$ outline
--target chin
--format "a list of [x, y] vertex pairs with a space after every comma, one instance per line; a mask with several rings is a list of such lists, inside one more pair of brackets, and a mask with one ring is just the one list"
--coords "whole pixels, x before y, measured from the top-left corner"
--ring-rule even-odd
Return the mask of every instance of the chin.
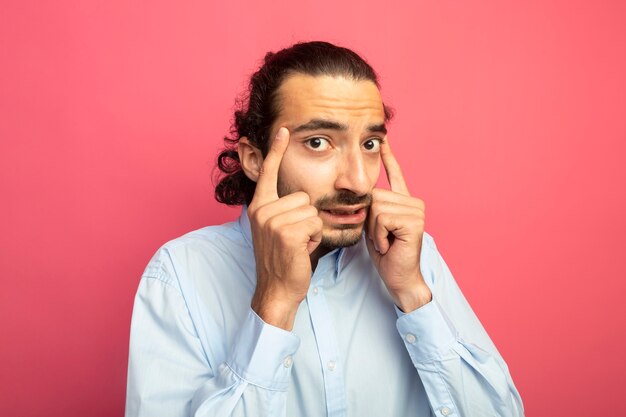
[[347, 225], [343, 225], [340, 227], [334, 227], [332, 232], [323, 234], [321, 244], [325, 248], [331, 250], [338, 248], [353, 246], [357, 244], [361, 239], [362, 229], [361, 224], [357, 227], [344, 227], [349, 225]]

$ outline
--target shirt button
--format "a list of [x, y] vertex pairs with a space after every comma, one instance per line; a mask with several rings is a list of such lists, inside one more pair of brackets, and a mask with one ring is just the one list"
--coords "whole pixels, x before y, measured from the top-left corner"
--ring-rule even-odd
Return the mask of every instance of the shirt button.
[[317, 295], [319, 291], [317, 287], [314, 287], [312, 290], [313, 294], [316, 295]]
[[289, 356], [284, 359], [283, 364], [285, 368], [290, 368], [292, 366], [293, 362], [293, 360], [291, 356]]
[[447, 407], [444, 407], [440, 409], [441, 414], [444, 416], [448, 416], [452, 414], [452, 410]]
[[332, 360], [328, 362], [327, 367], [330, 371], [334, 371], [336, 369], [336, 365], [335, 361]]
[[[411, 344], [415, 343], [416, 341], [416, 336], [410, 333], [409, 332], [406, 336], [406, 341]], [[445, 414], [443, 415], [448, 415], [446, 414]]]

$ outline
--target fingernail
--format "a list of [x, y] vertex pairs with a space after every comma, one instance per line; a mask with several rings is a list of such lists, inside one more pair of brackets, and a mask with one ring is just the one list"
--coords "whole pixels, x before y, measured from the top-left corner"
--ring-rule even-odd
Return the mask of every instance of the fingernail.
[[287, 131], [287, 128], [283, 127], [281, 127], [277, 132], [275, 138], [284, 137], [286, 133], [284, 132]]

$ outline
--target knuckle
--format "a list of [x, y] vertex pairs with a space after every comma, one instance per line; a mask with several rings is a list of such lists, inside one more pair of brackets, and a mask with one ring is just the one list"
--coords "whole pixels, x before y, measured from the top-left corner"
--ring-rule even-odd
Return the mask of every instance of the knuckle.
[[253, 212], [251, 218], [253, 219], [255, 223], [261, 225], [265, 224], [267, 220], [266, 211], [263, 207], [259, 208]]
[[315, 228], [321, 229], [323, 226], [323, 221], [320, 217], [316, 216], [310, 219], [310, 221]]
[[310, 216], [311, 217], [317, 217], [319, 213], [316, 207], [310, 205], [306, 207], [306, 214]]
[[301, 202], [302, 205], [306, 205], [310, 204], [310, 198], [308, 194], [306, 192], [302, 191], [298, 191], [294, 193], [293, 194], [293, 195], [297, 202]]
[[[264, 223], [265, 229], [271, 232], [272, 232], [278, 229], [279, 229], [277, 216], [276, 218], [276, 216], [269, 219], [265, 222]], [[277, 231], [280, 232], [280, 230]]]
[[293, 240], [293, 235], [289, 227], [283, 227], [276, 230], [276, 234], [279, 240], [282, 244], [286, 244]]
[[414, 224], [420, 229], [424, 227], [425, 223], [424, 219], [423, 217], [418, 215], [413, 217], [412, 222]]

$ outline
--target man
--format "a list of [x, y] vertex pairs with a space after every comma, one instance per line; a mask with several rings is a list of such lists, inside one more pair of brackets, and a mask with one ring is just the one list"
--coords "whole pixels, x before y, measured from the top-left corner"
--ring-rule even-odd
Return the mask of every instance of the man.
[[[424, 202], [411, 196], [386, 136], [386, 124], [392, 116], [381, 100], [376, 74], [364, 60], [350, 50], [321, 42], [298, 44], [266, 57], [263, 66], [252, 76], [248, 98], [236, 115], [232, 138], [227, 138], [228, 147], [217, 160], [224, 176], [215, 191], [219, 202], [245, 205], [238, 221], [195, 231], [164, 245], [148, 264], [137, 293], [132, 322], [126, 415], [134, 416], [523, 416], [522, 402], [504, 362], [461, 293], [430, 236], [424, 232]], [[381, 161], [386, 171], [391, 189], [375, 188]]]

